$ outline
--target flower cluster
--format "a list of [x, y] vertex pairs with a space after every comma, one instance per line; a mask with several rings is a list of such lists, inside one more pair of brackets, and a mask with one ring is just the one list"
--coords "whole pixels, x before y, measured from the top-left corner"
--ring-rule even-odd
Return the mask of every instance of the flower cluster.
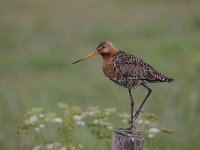
[[[107, 141], [110, 145], [111, 139], [112, 131], [114, 127], [111, 121], [112, 115], [116, 110], [116, 108], [107, 108], [102, 111], [99, 107], [95, 106], [90, 106], [83, 110], [82, 108], [75, 106], [71, 106], [65, 103], [59, 103], [57, 108], [59, 108], [57, 113], [53, 112], [45, 112], [40, 108], [34, 108], [28, 111], [25, 115], [25, 119], [22, 124], [19, 128], [19, 131], [28, 130], [33, 131], [37, 145], [31, 149], [34, 150], [41, 150], [45, 149], [50, 150], [78, 150], [83, 149], [84, 146], [78, 142], [77, 138], [73, 136], [73, 132], [78, 131], [75, 129], [81, 129], [86, 128], [96, 137], [96, 141], [100, 140], [99, 139]], [[136, 128], [138, 125], [138, 129], [142, 130], [146, 137], [150, 140], [154, 139], [161, 133], [173, 134], [175, 131], [165, 128], [160, 128], [156, 127], [156, 122], [158, 118], [154, 114], [142, 113], [135, 122]], [[130, 114], [126, 113], [121, 113], [117, 116], [121, 118], [122, 123], [126, 124], [130, 124]]]
[[76, 125], [85, 126], [85, 121], [84, 123], [83, 118], [86, 116], [84, 115], [74, 115], [73, 118], [76, 123]]
[[109, 118], [112, 113], [116, 111], [116, 108], [106, 108], [104, 112], [100, 111], [99, 107], [95, 107], [89, 106], [86, 112], [86, 113], [90, 118], [91, 122], [90, 123], [91, 126], [95, 126], [104, 127], [110, 130], [114, 129], [113, 128], [112, 123], [107, 121], [111, 118]]
[[[35, 150], [49, 149], [58, 150], [79, 150], [83, 148], [83, 145], [76, 141], [78, 140], [72, 138], [72, 132], [76, 130], [74, 129], [79, 126], [83, 127], [87, 127], [90, 129], [91, 133], [95, 135], [99, 139], [111, 139], [111, 132], [107, 132], [113, 129], [112, 123], [107, 120], [110, 120], [110, 115], [117, 109], [113, 108], [107, 108], [102, 112], [99, 107], [91, 106], [84, 110], [79, 107], [75, 106], [70, 106], [65, 103], [59, 103], [58, 105], [60, 113], [50, 112], [45, 113], [41, 108], [34, 108], [26, 113], [24, 122], [19, 128], [19, 132], [25, 130], [33, 130], [37, 140], [40, 135], [42, 140], [37, 141], [38, 145], [32, 148]], [[63, 134], [66, 143], [62, 143], [62, 139], [57, 139], [49, 143], [53, 139], [48, 135], [45, 134], [56, 132], [53, 134]], [[49, 138], [44, 139], [44, 137], [50, 137]]]
[[42, 146], [38, 145], [33, 147], [32, 150], [44, 150], [42, 149], [49, 150], [71, 150], [82, 149], [85, 147], [81, 144], [80, 143], [77, 147], [73, 145], [63, 146], [61, 143], [55, 142], [51, 143], [47, 143], [46, 145]]
[[[26, 118], [21, 126], [19, 126], [19, 131], [27, 130], [31, 130], [35, 131], [34, 136], [35, 134], [35, 138], [37, 141], [38, 145], [32, 148], [32, 150], [41, 150], [45, 149], [50, 150], [79, 150], [83, 148], [83, 145], [77, 142], [74, 142], [76, 140], [70, 141], [66, 138], [64, 143], [59, 139], [54, 140], [53, 142], [49, 142], [51, 138], [52, 139], [50, 135], [48, 136], [44, 136], [50, 132], [54, 134], [59, 134], [57, 133], [61, 130], [64, 136], [65, 134], [67, 138], [70, 134], [74, 126], [73, 120], [68, 118], [72, 118], [68, 112], [68, 115], [60, 115], [50, 112], [46, 113], [45, 114], [41, 108], [33, 108], [33, 109], [26, 112], [25, 118]], [[49, 137], [49, 139], [44, 139], [44, 137]], [[66, 112], [62, 113], [65, 114], [65, 113]]]
[[47, 124], [60, 124], [62, 123], [62, 119], [59, 117], [57, 117], [55, 113], [49, 113], [43, 114], [42, 111], [43, 111], [42, 108], [33, 108], [33, 109], [28, 111], [25, 116], [28, 118], [26, 120], [25, 118], [23, 125], [18, 128], [21, 129], [33, 129], [37, 132], [39, 132], [44, 129], [46, 128]]
[[[160, 128], [160, 129], [156, 127], [156, 122], [157, 124], [158, 117], [153, 114], [145, 113], [141, 113], [141, 114], [135, 122], [137, 123], [136, 126], [139, 126], [140, 130], [142, 130], [149, 139], [154, 138], [157, 134], [161, 132], [169, 134], [173, 134], [174, 133], [173, 130], [172, 130], [165, 128]], [[120, 112], [119, 117], [123, 119], [121, 121], [126, 124], [130, 122], [130, 114], [126, 113], [121, 113]]]
[[156, 127], [152, 128], [149, 128], [148, 132], [148, 136], [149, 138], [153, 138], [156, 134], [160, 132], [161, 131], [157, 128]]

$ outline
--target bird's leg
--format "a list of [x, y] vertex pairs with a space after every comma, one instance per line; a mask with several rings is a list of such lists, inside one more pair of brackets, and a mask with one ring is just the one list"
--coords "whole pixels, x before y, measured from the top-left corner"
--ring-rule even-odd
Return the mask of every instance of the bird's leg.
[[133, 129], [131, 128], [135, 126], [133, 126], [133, 121], [134, 117], [133, 116], [134, 102], [133, 97], [131, 91], [131, 89], [127, 89], [129, 90], [130, 99], [131, 103], [130, 102], [131, 108], [131, 120], [130, 125], [131, 123], [129, 130]]
[[148, 86], [142, 83], [142, 84], [148, 91], [148, 92], [145, 98], [142, 102], [135, 114], [133, 118], [134, 118], [134, 122], [138, 117], [140, 112], [144, 104], [150, 95], [152, 91]]
[[131, 116], [130, 127], [128, 128], [119, 128], [119, 130], [132, 130], [130, 129], [135, 128], [133, 125], [133, 121], [134, 123], [133, 119], [134, 119], [133, 115], [134, 105], [134, 101], [131, 91], [131, 89], [127, 89], [129, 90], [130, 99], [131, 103], [130, 102], [131, 108]]

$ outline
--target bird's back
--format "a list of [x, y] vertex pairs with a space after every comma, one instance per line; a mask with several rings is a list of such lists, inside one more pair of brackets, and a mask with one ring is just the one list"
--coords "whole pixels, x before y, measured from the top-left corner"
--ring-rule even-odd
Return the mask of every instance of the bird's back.
[[113, 74], [108, 76], [104, 70], [104, 72], [110, 79], [111, 80], [119, 85], [123, 86], [127, 88], [133, 88], [136, 86], [142, 84], [140, 83], [144, 83], [153, 82], [151, 83], [160, 82], [171, 82], [173, 79], [167, 77], [163, 75], [151, 66], [143, 61], [143, 60], [135, 56], [123, 51], [118, 51], [118, 53], [112, 57], [112, 59], [110, 63], [108, 64], [111, 66], [113, 73]]

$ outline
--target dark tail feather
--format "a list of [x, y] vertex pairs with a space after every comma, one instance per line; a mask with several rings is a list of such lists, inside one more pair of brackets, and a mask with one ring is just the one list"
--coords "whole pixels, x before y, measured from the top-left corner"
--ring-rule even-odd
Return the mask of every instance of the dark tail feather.
[[162, 80], [158, 79], [154, 80], [140, 79], [141, 80], [147, 80], [145, 81], [153, 83], [164, 82], [169, 82], [169, 83], [175, 80], [171, 78], [166, 78]]
[[159, 80], [155, 80], [152, 82], [157, 82], [155, 81], [160, 82], [169, 82], [169, 83], [173, 81], [174, 81], [174, 79], [165, 77], [165, 79], [164, 77], [161, 81], [161, 79]]
[[175, 80], [171, 78], [170, 78], [169, 77], [166, 81], [170, 83], [171, 82]]

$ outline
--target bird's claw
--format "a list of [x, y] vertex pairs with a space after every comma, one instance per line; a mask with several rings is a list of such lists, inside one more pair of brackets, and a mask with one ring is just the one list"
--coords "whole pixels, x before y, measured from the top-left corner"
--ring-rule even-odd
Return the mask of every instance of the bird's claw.
[[133, 125], [132, 125], [128, 128], [119, 128], [119, 130], [132, 130], [134, 128], [135, 129], [137, 128]]

